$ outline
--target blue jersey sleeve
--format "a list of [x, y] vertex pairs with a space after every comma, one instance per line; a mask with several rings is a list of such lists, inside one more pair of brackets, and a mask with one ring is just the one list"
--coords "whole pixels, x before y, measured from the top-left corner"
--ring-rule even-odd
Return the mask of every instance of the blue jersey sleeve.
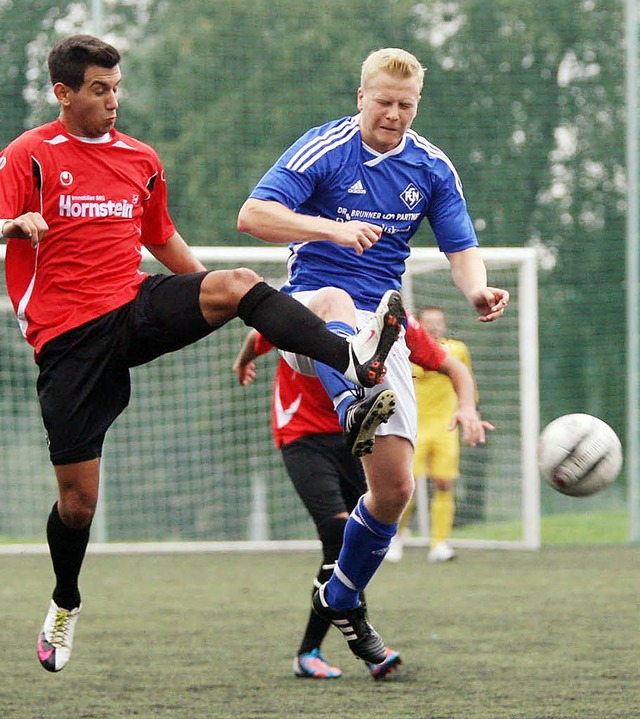
[[439, 166], [437, 172], [433, 173], [432, 182], [432, 194], [427, 211], [426, 216], [433, 231], [440, 250], [447, 253], [460, 251], [478, 245], [478, 241], [461, 188], [460, 181], [455, 172], [448, 164], [443, 162]]
[[249, 196], [256, 199], [271, 201], [276, 201], [293, 210], [297, 209], [312, 195], [321, 179], [319, 175], [323, 164], [318, 163], [306, 168], [304, 172], [298, 171], [295, 160], [302, 148], [307, 146], [317, 132], [317, 127], [306, 133], [285, 151], [272, 167], [265, 173]]

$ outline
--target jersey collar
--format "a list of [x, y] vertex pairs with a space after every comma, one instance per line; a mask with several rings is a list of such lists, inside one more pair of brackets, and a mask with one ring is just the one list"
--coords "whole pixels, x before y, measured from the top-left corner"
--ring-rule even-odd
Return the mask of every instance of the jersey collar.
[[[375, 166], [387, 158], [402, 153], [406, 145], [407, 137], [405, 132], [402, 138], [401, 142], [393, 149], [385, 153], [381, 153], [372, 148], [362, 141], [363, 148], [369, 153], [374, 156], [372, 160], [367, 160], [364, 164], [368, 166]], [[359, 123], [360, 114], [358, 114], [353, 117], [354, 122]]]

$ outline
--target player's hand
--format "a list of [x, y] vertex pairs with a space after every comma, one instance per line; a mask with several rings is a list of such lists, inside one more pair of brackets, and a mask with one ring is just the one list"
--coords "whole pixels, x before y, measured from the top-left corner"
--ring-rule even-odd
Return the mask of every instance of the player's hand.
[[490, 287], [486, 287], [475, 293], [470, 299], [472, 304], [480, 316], [478, 319], [482, 322], [490, 322], [502, 316], [508, 304], [510, 296], [508, 291], [503, 289]]
[[449, 429], [452, 430], [460, 425], [462, 442], [467, 445], [473, 447], [486, 442], [486, 433], [496, 428], [488, 421], [482, 420], [478, 412], [474, 409], [459, 408], [454, 414]]
[[373, 246], [380, 238], [382, 234], [382, 227], [371, 223], [353, 220], [346, 222], [337, 222], [332, 240], [335, 244], [346, 247], [352, 247], [359, 256], [367, 249]]
[[251, 361], [245, 362], [236, 360], [233, 365], [233, 370], [242, 386], [246, 386], [252, 383], [255, 379], [257, 375], [255, 362]]
[[26, 239], [31, 241], [31, 245], [35, 248], [40, 243], [48, 229], [48, 225], [41, 214], [36, 212], [28, 212], [4, 223], [4, 227], [0, 229], [6, 237], [21, 239]]

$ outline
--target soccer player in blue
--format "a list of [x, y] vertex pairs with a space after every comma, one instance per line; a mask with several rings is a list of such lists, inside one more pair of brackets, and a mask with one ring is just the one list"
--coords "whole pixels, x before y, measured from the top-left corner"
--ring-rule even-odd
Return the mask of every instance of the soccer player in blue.
[[[489, 322], [502, 316], [510, 296], [506, 290], [490, 287], [457, 172], [446, 154], [411, 128], [421, 98], [424, 70], [414, 55], [395, 47], [373, 51], [363, 62], [357, 100], [359, 114], [326, 123], [307, 132], [289, 148], [265, 174], [239, 212], [238, 229], [272, 243], [290, 243], [289, 278], [284, 288], [324, 319], [335, 333], [350, 335], [367, 320], [386, 292], [399, 291], [412, 236], [426, 217], [439, 247], [449, 259], [453, 282], [477, 311], [480, 321]], [[359, 596], [382, 562], [404, 509], [414, 492], [412, 462], [416, 428], [416, 405], [406, 345], [402, 336], [390, 351], [382, 392], [365, 391], [366, 411], [381, 397], [393, 397], [395, 412], [384, 404], [375, 427], [375, 443], [356, 436], [353, 452], [367, 455], [362, 457], [369, 488], [349, 517], [339, 558], [331, 578], [314, 594], [313, 608], [342, 631], [353, 653], [367, 662], [381, 663], [385, 655], [385, 644], [370, 623]], [[362, 409], [362, 399], [354, 402], [353, 389], [334, 369], [284, 353], [291, 365], [307, 374], [315, 371], [331, 398], [349, 440], [355, 407]]]

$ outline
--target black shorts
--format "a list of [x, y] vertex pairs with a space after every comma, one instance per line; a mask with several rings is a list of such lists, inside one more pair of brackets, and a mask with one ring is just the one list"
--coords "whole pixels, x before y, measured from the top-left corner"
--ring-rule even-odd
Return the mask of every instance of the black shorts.
[[206, 272], [178, 275], [154, 275], [144, 280], [135, 299], [125, 305], [69, 331], [46, 343], [37, 357], [39, 372], [37, 390], [48, 441], [51, 461], [55, 465], [74, 463], [100, 457], [106, 431], [128, 404], [130, 396], [130, 377], [129, 368], [146, 363], [160, 356], [187, 346], [211, 333], [213, 329], [205, 320], [199, 305], [200, 287]]
[[295, 488], [317, 527], [326, 519], [343, 512], [351, 512], [362, 494], [366, 491], [366, 481], [360, 460], [352, 455], [341, 433], [330, 434], [310, 434], [281, 447], [281, 452], [286, 468]]

